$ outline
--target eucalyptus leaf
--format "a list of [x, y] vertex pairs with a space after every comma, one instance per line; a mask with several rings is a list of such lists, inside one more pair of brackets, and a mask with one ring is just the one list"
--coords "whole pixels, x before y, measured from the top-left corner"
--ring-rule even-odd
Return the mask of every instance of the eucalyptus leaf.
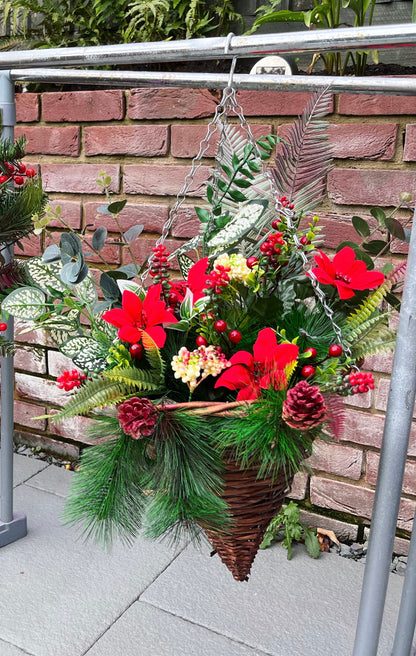
[[119, 201], [115, 201], [109, 205], [108, 206], [108, 210], [111, 214], [116, 215], [120, 213], [125, 206], [128, 200], [124, 199]]
[[134, 278], [137, 274], [137, 269], [135, 265], [133, 264], [128, 264], [122, 266], [115, 270], [126, 275], [128, 279], [130, 279]]
[[125, 241], [129, 244], [133, 242], [143, 231], [144, 227], [143, 225], [134, 225], [123, 234]]
[[111, 213], [108, 208], [108, 205], [102, 205], [104, 206], [100, 206], [97, 208], [97, 212], [103, 214], [111, 214]]
[[61, 258], [64, 265], [70, 261], [75, 257], [82, 255], [82, 243], [80, 239], [76, 234], [72, 233], [63, 233], [60, 240]]
[[363, 249], [364, 249], [369, 253], [376, 255], [380, 253], [382, 251], [388, 246], [388, 242], [387, 242], [383, 240], [373, 240], [365, 244], [363, 244]]
[[100, 278], [100, 286], [103, 293], [105, 299], [112, 302], [121, 300], [121, 293], [117, 284], [115, 280], [107, 273], [103, 273]]
[[48, 262], [59, 261], [61, 258], [61, 252], [60, 247], [55, 244], [53, 244], [48, 247], [45, 250], [42, 256], [42, 258], [44, 262]]
[[406, 237], [404, 229], [400, 222], [398, 220], [388, 216], [385, 220], [385, 226], [390, 233], [399, 240], [404, 241], [406, 240]]
[[385, 212], [380, 208], [378, 207], [374, 207], [370, 209], [370, 213], [373, 217], [377, 219], [378, 223], [383, 227], [385, 222], [386, 216]]
[[92, 248], [96, 251], [100, 251], [105, 244], [107, 237], [108, 232], [106, 227], [102, 226], [96, 229], [92, 237]]
[[352, 223], [355, 230], [358, 234], [359, 236], [363, 237], [367, 237], [372, 233], [368, 224], [365, 220], [358, 216], [353, 216], [352, 219]]

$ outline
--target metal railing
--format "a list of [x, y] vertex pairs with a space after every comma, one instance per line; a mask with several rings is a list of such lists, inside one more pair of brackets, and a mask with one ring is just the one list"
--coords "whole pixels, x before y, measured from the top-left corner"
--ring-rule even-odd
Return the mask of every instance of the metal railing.
[[[412, 47], [416, 45], [416, 24], [407, 24], [291, 33], [200, 39], [184, 41], [28, 51], [0, 53], [0, 94], [0, 108], [3, 118], [3, 137], [13, 137], [13, 81], [43, 81], [65, 83], [111, 84], [115, 86], [146, 86], [150, 85], [217, 88], [227, 86], [232, 76], [233, 86], [243, 89], [294, 91], [309, 91], [330, 84], [334, 92], [416, 94], [416, 78], [337, 78], [296, 76], [246, 75], [229, 76], [191, 73], [156, 73], [129, 71], [49, 69], [61, 66], [90, 66], [204, 59], [231, 58], [238, 56], [257, 57], [269, 54], [358, 50], [388, 47]], [[376, 656], [384, 608], [416, 390], [416, 237], [416, 231], [412, 230], [409, 248], [408, 267], [402, 304], [380, 460], [380, 464], [353, 656]], [[1, 454], [2, 500], [0, 520], [0, 547], [25, 534], [26, 518], [13, 514], [12, 502], [13, 388], [13, 368], [11, 358], [2, 358]], [[407, 570], [392, 656], [411, 656], [416, 617], [416, 530], [411, 539]]]

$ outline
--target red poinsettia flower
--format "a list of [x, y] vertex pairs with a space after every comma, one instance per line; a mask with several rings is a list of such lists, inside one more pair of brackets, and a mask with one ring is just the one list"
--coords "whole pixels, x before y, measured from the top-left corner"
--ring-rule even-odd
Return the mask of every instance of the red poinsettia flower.
[[287, 382], [285, 368], [296, 360], [300, 349], [294, 344], [289, 343], [277, 344], [276, 332], [270, 328], [265, 328], [260, 331], [253, 347], [253, 355], [246, 351], [240, 351], [234, 354], [230, 359], [231, 366], [220, 376], [215, 385], [216, 388], [222, 386], [232, 390], [239, 390], [236, 400], [249, 400], [259, 398], [262, 389], [285, 389]]
[[124, 291], [122, 297], [122, 309], [116, 308], [108, 311], [103, 314], [102, 318], [112, 325], [118, 328], [118, 336], [121, 340], [132, 344], [137, 343], [142, 339], [143, 334], [148, 335], [158, 348], [164, 347], [166, 339], [166, 331], [158, 324], [167, 323], [173, 323], [178, 321], [168, 309], [167, 311], [165, 302], [160, 300], [162, 288], [160, 284], [150, 286], [143, 301], [134, 293], [128, 290]]
[[171, 283], [171, 290], [177, 293], [179, 302], [182, 302], [186, 293], [186, 289], [190, 289], [193, 295], [193, 303], [194, 303], [205, 295], [202, 290], [206, 287], [206, 281], [207, 279], [206, 272], [208, 265], [208, 257], [199, 260], [191, 267], [188, 273], [187, 281], [179, 281]]
[[311, 269], [318, 281], [324, 284], [335, 286], [341, 299], [347, 299], [354, 296], [354, 290], [362, 290], [376, 288], [384, 282], [385, 276], [381, 272], [373, 271], [368, 271], [365, 262], [355, 259], [356, 254], [353, 249], [347, 246], [340, 250], [334, 257], [332, 261], [322, 252], [314, 258], [318, 267]]

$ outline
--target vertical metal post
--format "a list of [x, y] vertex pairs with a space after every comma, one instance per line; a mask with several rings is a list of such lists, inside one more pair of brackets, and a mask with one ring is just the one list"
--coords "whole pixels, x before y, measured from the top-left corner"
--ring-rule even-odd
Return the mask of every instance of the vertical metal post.
[[[1, 482], [0, 521], [0, 548], [26, 535], [27, 531], [26, 516], [20, 513], [13, 513], [13, 441], [14, 421], [13, 416], [14, 394], [14, 378], [13, 357], [5, 356], [1, 358], [1, 423], [0, 460]], [[9, 72], [0, 72], [0, 105], [2, 132], [1, 139], [14, 139], [14, 126], [16, 122], [16, 112], [14, 98], [14, 85], [10, 78]], [[10, 262], [13, 258], [13, 245], [3, 244], [1, 251], [6, 263]], [[5, 336], [8, 340], [12, 341], [14, 336], [14, 326], [13, 317], [8, 317], [7, 322], [8, 327]]]
[[411, 539], [405, 580], [402, 595], [393, 649], [392, 656], [410, 656], [416, 652], [412, 650], [412, 646], [416, 622], [416, 525], [413, 530]]
[[405, 284], [401, 308], [390, 390], [388, 401], [370, 535], [353, 656], [376, 656], [383, 614], [387, 588], [406, 459], [416, 393], [416, 226], [416, 212], [414, 213]]

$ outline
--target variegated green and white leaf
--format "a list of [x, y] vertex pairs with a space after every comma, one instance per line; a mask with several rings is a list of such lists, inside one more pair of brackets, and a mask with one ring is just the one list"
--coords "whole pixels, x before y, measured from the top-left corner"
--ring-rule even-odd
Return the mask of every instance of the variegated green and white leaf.
[[188, 256], [182, 253], [177, 256], [177, 259], [181, 273], [182, 276], [184, 280], [187, 280], [190, 269], [191, 269], [195, 262]]
[[79, 336], [79, 330], [71, 329], [73, 330], [59, 330], [52, 328], [48, 330], [49, 334], [51, 338], [55, 343], [59, 347], [68, 340], [69, 337], [75, 337]]
[[35, 320], [45, 313], [45, 304], [46, 298], [44, 293], [39, 289], [27, 286], [28, 287], [21, 287], [11, 292], [2, 302], [2, 310], [22, 320]]
[[80, 283], [74, 286], [73, 290], [78, 300], [87, 305], [94, 307], [98, 300], [98, 296], [94, 279], [90, 272], [87, 277]]
[[50, 330], [66, 331], [66, 336], [68, 339], [68, 331], [77, 331], [81, 328], [80, 323], [80, 315], [79, 311], [75, 308], [73, 308], [61, 315], [56, 314], [51, 318], [41, 322], [38, 326]]
[[62, 262], [53, 262], [47, 263], [40, 257], [36, 257], [28, 260], [25, 265], [26, 270], [31, 281], [46, 293], [49, 294], [51, 288], [59, 292], [64, 292], [68, 291], [68, 286], [63, 283], [60, 277], [62, 266]]
[[208, 242], [209, 249], [219, 249], [226, 248], [238, 242], [251, 231], [257, 228], [259, 221], [269, 203], [265, 200], [251, 201], [245, 204], [237, 213], [231, 221], [212, 238]]
[[111, 342], [116, 339], [118, 330], [111, 324], [104, 320], [100, 317], [97, 317], [96, 321], [96, 325], [97, 329], [105, 335]]
[[76, 337], [62, 344], [60, 348], [62, 353], [73, 360], [74, 364], [82, 369], [86, 369], [89, 371], [102, 371], [106, 368], [108, 351], [103, 345], [88, 337]]
[[181, 253], [186, 253], [193, 250], [197, 250], [202, 243], [202, 235], [197, 235], [174, 251], [171, 254], [168, 258], [168, 260], [172, 260], [178, 257]]

